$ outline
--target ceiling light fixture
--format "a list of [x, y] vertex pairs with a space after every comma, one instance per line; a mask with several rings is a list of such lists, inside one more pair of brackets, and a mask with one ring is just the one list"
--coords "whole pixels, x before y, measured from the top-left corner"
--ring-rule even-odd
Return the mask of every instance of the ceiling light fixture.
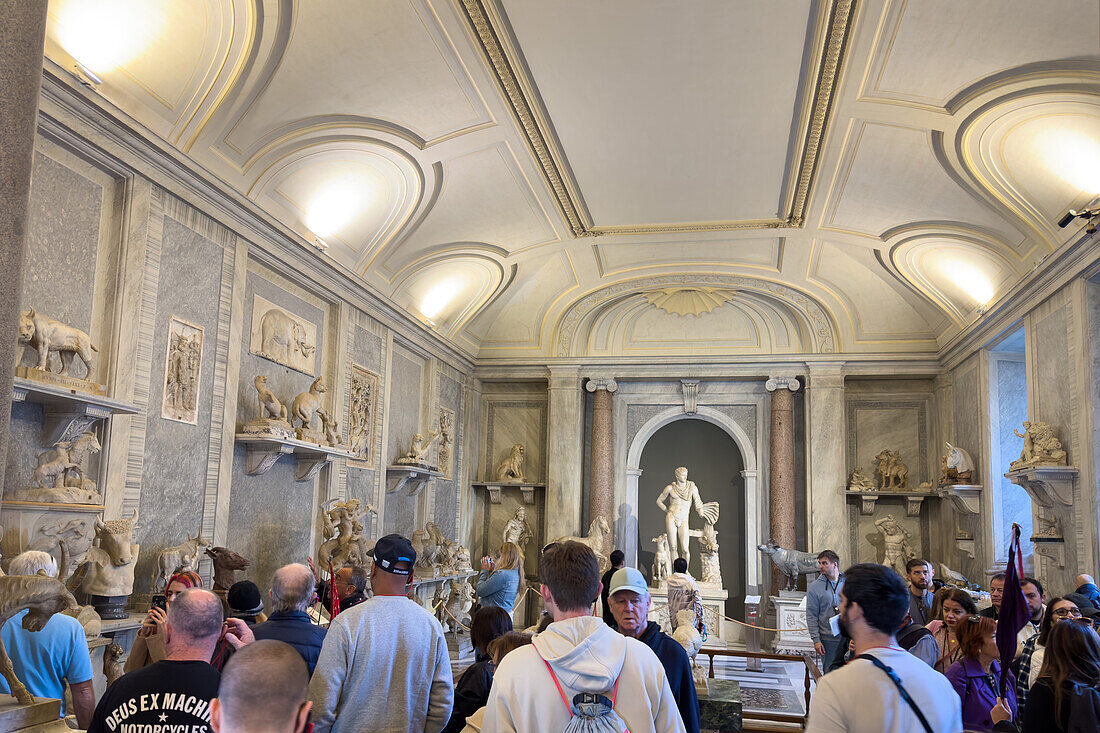
[[420, 312], [430, 321], [441, 313], [454, 299], [462, 289], [462, 282], [456, 278], [448, 278], [431, 287], [424, 296], [419, 307]]
[[[93, 79], [99, 80], [99, 75], [128, 64], [149, 47], [161, 33], [166, 19], [168, 3], [149, 0], [68, 0], [57, 5], [56, 9], [58, 42], [77, 64], [77, 76], [84, 85], [91, 86], [88, 82]], [[55, 11], [55, 3], [51, 3], [51, 11]]]
[[994, 296], [993, 286], [988, 277], [977, 268], [968, 263], [954, 262], [946, 271], [951, 280], [978, 304], [980, 313], [984, 313], [985, 309]]
[[355, 190], [340, 186], [333, 186], [327, 188], [312, 199], [308, 208], [305, 222], [310, 231], [323, 238], [331, 237], [336, 234], [352, 220], [361, 207], [361, 199]]
[[1096, 232], [1100, 221], [1100, 208], [1091, 208], [1093, 209], [1073, 210], [1069, 210], [1058, 222], [1059, 228], [1066, 228], [1076, 218], [1086, 219], [1088, 223], [1085, 230], [1086, 233], [1091, 234]]
[[102, 79], [92, 71], [79, 62], [74, 64], [74, 75], [82, 85], [94, 91], [103, 83]]

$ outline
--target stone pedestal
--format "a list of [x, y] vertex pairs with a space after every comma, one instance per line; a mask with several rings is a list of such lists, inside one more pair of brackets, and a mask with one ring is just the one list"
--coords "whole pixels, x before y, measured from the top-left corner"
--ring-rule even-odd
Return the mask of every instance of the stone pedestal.
[[[590, 378], [586, 384], [586, 390], [593, 393], [593, 407], [590, 464], [589, 499], [588, 510], [589, 522], [597, 516], [604, 516], [614, 531], [615, 522], [614, 469], [613, 400], [613, 394], [619, 388], [613, 378]], [[614, 537], [612, 532], [611, 542], [614, 547]]]
[[[799, 390], [800, 382], [792, 377], [774, 377], [767, 380], [766, 389], [772, 393], [770, 413], [770, 458], [769, 513], [770, 535], [781, 547], [792, 549], [796, 548], [795, 527], [795, 454], [793, 410], [793, 392]], [[774, 595], [782, 584], [781, 575], [773, 568], [771, 588]]]
[[0, 695], [0, 730], [9, 733], [70, 733], [70, 729], [60, 717], [61, 711], [61, 700], [38, 698], [33, 705], [22, 705], [9, 695]]
[[782, 595], [769, 597], [776, 612], [776, 627], [781, 630], [772, 642], [773, 652], [780, 654], [800, 654], [804, 652], [814, 653], [814, 646], [807, 628], [805, 610], [805, 593], [800, 592], [784, 593]]
[[705, 694], [700, 692], [698, 696], [701, 729], [707, 731], [741, 731], [743, 726], [742, 715], [742, 704], [739, 683], [732, 680], [709, 679]]

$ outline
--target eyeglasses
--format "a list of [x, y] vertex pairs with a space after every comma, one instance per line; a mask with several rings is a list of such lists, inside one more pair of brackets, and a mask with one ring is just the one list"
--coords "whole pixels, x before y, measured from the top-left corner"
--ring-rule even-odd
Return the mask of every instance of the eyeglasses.
[[1060, 618], [1080, 618], [1083, 616], [1078, 608], [1062, 608], [1052, 611], [1053, 616]]

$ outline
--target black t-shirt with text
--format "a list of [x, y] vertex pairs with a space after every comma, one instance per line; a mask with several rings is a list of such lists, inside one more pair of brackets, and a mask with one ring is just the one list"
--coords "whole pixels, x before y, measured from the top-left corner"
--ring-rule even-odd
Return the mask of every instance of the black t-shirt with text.
[[200, 661], [175, 661], [163, 660], [123, 676], [110, 686], [97, 706], [87, 733], [210, 733], [210, 701], [216, 697], [220, 680], [220, 672], [207, 663]]

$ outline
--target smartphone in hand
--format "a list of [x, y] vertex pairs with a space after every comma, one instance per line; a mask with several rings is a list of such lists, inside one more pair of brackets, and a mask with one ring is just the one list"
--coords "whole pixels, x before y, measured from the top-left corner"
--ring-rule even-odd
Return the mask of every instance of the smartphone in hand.
[[166, 597], [164, 594], [154, 594], [152, 597], [151, 606], [154, 608], [158, 608], [162, 610], [166, 610], [167, 606]]

